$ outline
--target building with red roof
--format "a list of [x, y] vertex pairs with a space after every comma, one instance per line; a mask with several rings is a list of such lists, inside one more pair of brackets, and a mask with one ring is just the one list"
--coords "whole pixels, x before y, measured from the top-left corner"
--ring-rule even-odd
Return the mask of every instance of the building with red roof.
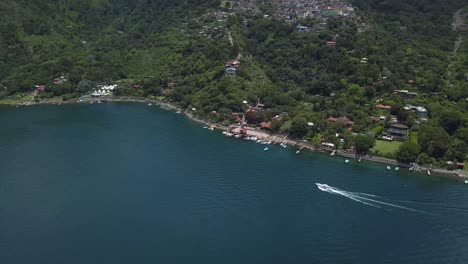
[[380, 104], [376, 105], [375, 107], [379, 109], [383, 109], [387, 110], [393, 108], [391, 106]]

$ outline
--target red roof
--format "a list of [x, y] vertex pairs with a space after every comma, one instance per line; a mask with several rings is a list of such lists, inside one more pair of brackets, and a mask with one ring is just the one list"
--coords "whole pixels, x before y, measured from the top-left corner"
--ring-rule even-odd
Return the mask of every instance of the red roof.
[[336, 46], [336, 42], [334, 41], [327, 41], [326, 44], [326, 46]]
[[383, 105], [384, 104], [379, 104], [375, 106], [376, 108], [383, 109], [391, 109], [391, 106]]
[[346, 117], [339, 117], [337, 118], [332, 117], [328, 118], [328, 121], [331, 122], [340, 122], [350, 126], [354, 125], [354, 122], [350, 120]]
[[271, 123], [269, 122], [264, 122], [260, 123], [261, 128], [267, 129], [271, 129], [272, 127]]
[[42, 85], [38, 87], [37, 90], [41, 91], [45, 91], [45, 87], [46, 86]]
[[167, 93], [167, 89], [166, 91], [165, 89], [161, 91], [162, 96], [163, 95], [166, 95]]
[[175, 82], [171, 82], [169, 83], [168, 84], [169, 87], [174, 87], [176, 83]]
[[136, 85], [132, 85], [132, 88], [137, 88], [135, 89], [140, 88], [142, 87], [142, 86], [138, 84], [134, 84]]

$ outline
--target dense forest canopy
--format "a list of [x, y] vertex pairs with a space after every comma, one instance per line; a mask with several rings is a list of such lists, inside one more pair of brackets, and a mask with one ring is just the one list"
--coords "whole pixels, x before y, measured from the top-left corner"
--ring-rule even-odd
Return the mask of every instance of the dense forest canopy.
[[[355, 144], [352, 132], [377, 138], [390, 128], [392, 116], [420, 136], [397, 151], [405, 161], [418, 159], [427, 162], [452, 160], [464, 161], [467, 153], [468, 44], [467, 31], [453, 30], [452, 24], [454, 12], [466, 6], [465, 0], [350, 0], [356, 11], [356, 18], [329, 17], [325, 27], [315, 18], [300, 19], [295, 23], [287, 23], [274, 15], [274, 2], [249, 0], [235, 1], [227, 9], [225, 1], [181, 0], [2, 0], [0, 4], [0, 98], [35, 91], [37, 85], [47, 85], [42, 97], [61, 96], [71, 98], [92, 91], [95, 84], [104, 82], [124, 84], [117, 95], [162, 96], [185, 107], [194, 107], [200, 116], [222, 122], [235, 122], [232, 112], [245, 112], [248, 123], [272, 122], [272, 130], [317, 142], [321, 140], [338, 141], [333, 135], [340, 133], [346, 139], [341, 147], [346, 148]], [[404, 110], [407, 105], [421, 106], [428, 110], [427, 120], [422, 123], [418, 112]], [[344, 124], [327, 122], [328, 117], [345, 117], [354, 121], [352, 131]], [[266, 107], [260, 111], [249, 112], [244, 101], [254, 104], [260, 102]], [[240, 60], [240, 67], [226, 71], [226, 61]], [[67, 83], [54, 86], [53, 79], [67, 76]], [[377, 103], [393, 107], [391, 111], [374, 108]], [[449, 140], [444, 142], [430, 140], [436, 136]], [[247, 10], [247, 3], [255, 5], [254, 12]], [[311, 30], [298, 32], [298, 24]], [[175, 87], [168, 87], [168, 83], [176, 83]], [[431, 126], [441, 129], [431, 131]]]

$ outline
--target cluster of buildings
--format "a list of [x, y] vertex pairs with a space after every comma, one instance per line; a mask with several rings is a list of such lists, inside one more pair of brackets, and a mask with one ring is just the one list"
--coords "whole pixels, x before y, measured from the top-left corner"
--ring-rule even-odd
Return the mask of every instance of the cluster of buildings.
[[91, 94], [93, 97], [108, 96], [112, 95], [114, 91], [117, 87], [117, 85], [111, 85], [99, 84], [98, 86], [97, 84], [97, 89]]
[[276, 0], [276, 16], [283, 19], [288, 22], [295, 22], [299, 19], [312, 18], [316, 18], [325, 20], [331, 17], [335, 17], [352, 18], [356, 16], [354, 8], [347, 1], [343, 0]]

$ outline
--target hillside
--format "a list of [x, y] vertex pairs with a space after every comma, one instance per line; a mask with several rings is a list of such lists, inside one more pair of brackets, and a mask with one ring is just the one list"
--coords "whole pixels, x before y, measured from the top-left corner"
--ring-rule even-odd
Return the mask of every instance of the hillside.
[[[468, 152], [467, 82], [468, 60], [467, 32], [452, 31], [453, 14], [466, 3], [462, 0], [451, 0], [436, 4], [429, 0], [355, 0], [341, 3], [351, 13], [346, 17], [324, 9], [326, 14], [297, 18], [284, 13], [281, 6], [254, 0], [224, 1], [156, 1], [98, 0], [76, 1], [69, 0], [27, 1], [4, 0], [0, 4], [0, 85], [0, 98], [34, 91], [36, 85], [46, 85], [46, 91], [41, 97], [62, 96], [72, 98], [91, 91], [96, 83], [121, 83], [117, 95], [162, 96], [185, 107], [195, 107], [199, 116], [228, 124], [236, 120], [231, 112], [245, 112], [248, 123], [272, 122], [272, 131], [318, 142], [325, 140], [339, 143], [336, 133], [343, 135], [344, 143], [339, 146], [345, 149], [355, 145], [355, 133], [379, 138], [389, 130], [394, 118], [409, 129], [413, 135], [420, 134], [419, 139], [411, 140], [419, 151], [404, 161], [413, 161], [419, 156], [419, 162], [427, 163], [465, 160]], [[328, 117], [345, 117], [353, 121], [352, 130], [342, 124], [327, 122]], [[427, 110], [427, 116], [407, 109], [409, 105], [422, 107]], [[265, 108], [253, 112], [244, 101], [251, 105], [260, 101]], [[66, 75], [68, 81], [54, 86], [53, 79]], [[451, 143], [433, 143], [432, 137], [445, 138]], [[241, 65], [226, 67], [226, 62], [238, 59]], [[391, 106], [390, 110], [375, 108], [376, 104]], [[429, 132], [431, 127], [440, 128], [434, 136]], [[458, 49], [456, 42], [458, 36], [462, 40]], [[306, 123], [314, 123], [315, 127], [308, 127]], [[395, 157], [400, 154], [394, 152], [389, 155]]]

